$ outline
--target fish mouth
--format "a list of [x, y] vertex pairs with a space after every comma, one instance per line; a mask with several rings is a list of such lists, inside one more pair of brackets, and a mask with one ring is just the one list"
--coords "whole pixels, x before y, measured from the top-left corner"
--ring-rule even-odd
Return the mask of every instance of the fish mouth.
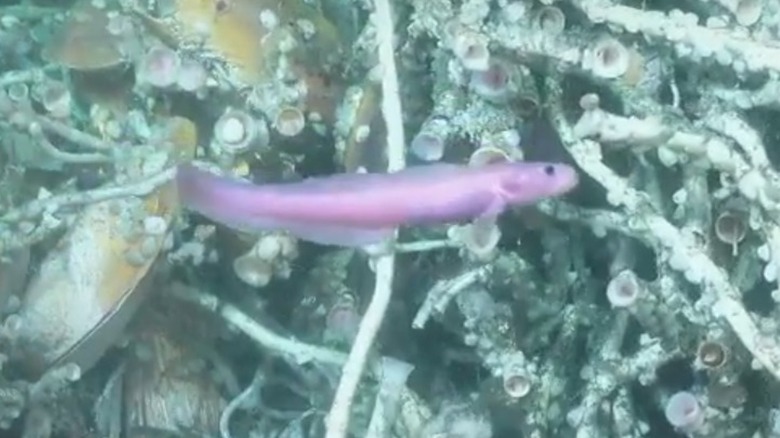
[[579, 184], [580, 180], [580, 176], [576, 169], [570, 166], [569, 170], [571, 173], [571, 178], [566, 178], [565, 183], [561, 184], [560, 189], [560, 195], [568, 192], [575, 188]]

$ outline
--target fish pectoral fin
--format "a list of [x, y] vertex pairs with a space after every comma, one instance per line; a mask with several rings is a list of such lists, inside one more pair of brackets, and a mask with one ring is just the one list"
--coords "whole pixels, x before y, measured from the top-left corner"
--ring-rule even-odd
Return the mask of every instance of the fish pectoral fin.
[[493, 197], [487, 205], [485, 209], [476, 219], [483, 219], [491, 221], [495, 221], [505, 210], [507, 206], [506, 202], [498, 195], [494, 195]]
[[393, 235], [394, 229], [374, 228], [360, 228], [345, 226], [302, 223], [286, 222], [282, 228], [294, 236], [307, 241], [324, 245], [331, 245], [349, 247], [361, 247], [380, 244], [384, 242]]

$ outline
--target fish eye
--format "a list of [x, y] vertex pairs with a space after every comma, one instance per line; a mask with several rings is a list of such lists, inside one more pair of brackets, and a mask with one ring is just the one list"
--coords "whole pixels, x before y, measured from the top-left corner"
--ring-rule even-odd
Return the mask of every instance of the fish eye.
[[546, 165], [543, 169], [544, 173], [548, 176], [552, 176], [555, 175], [555, 167], [552, 165]]

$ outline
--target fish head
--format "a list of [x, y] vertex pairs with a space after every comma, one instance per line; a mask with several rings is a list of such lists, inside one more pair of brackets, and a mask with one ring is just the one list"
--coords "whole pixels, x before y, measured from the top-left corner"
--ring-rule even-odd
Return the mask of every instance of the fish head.
[[564, 194], [576, 186], [579, 180], [577, 172], [573, 167], [565, 164], [542, 162], [519, 162], [517, 163], [509, 163], [501, 173], [499, 184], [499, 189], [502, 197], [507, 204], [518, 205], [534, 203], [539, 200]]

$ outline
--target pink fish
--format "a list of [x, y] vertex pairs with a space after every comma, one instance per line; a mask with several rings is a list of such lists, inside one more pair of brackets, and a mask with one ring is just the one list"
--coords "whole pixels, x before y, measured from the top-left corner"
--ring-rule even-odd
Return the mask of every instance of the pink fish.
[[576, 186], [578, 179], [576, 171], [566, 164], [520, 162], [492, 164], [478, 168], [449, 164], [436, 164], [408, 168], [396, 173], [354, 173], [312, 178], [300, 182], [257, 185], [216, 175], [191, 165], [180, 165], [176, 178], [180, 197], [184, 205], [215, 221], [231, 227], [249, 231], [266, 230], [285, 230], [302, 239], [322, 244], [345, 246], [362, 246], [382, 242], [396, 227], [457, 222], [500, 215], [507, 207], [531, 204], [541, 199], [562, 194]]

